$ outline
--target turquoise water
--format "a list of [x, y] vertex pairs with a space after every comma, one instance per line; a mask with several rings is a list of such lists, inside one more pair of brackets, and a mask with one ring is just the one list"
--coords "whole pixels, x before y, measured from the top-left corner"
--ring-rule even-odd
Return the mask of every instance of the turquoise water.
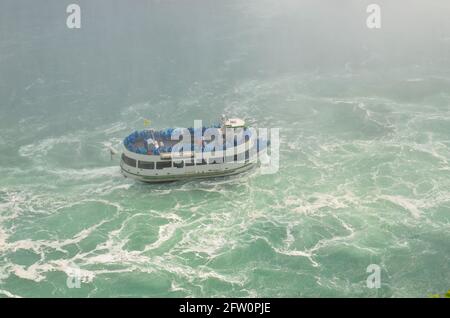
[[[179, 1], [149, 1], [138, 4], [113, 1], [81, 1], [82, 29], [67, 30], [65, 5], [58, 0], [39, 5], [34, 1], [1, 1], [0, 12], [0, 295], [28, 297], [210, 297], [214, 296], [257, 297], [427, 297], [432, 293], [443, 293], [450, 288], [450, 47], [449, 5], [444, 1], [402, 13], [400, 5], [384, 4], [383, 29], [372, 32], [363, 26], [366, 17], [364, 1], [347, 1], [343, 10], [332, 1], [273, 1], [195, 1], [189, 4]], [[147, 186], [121, 176], [118, 155], [111, 161], [107, 146], [119, 147], [123, 138], [135, 129], [143, 128], [143, 118], [151, 118], [153, 127], [192, 126], [194, 118], [211, 122], [223, 114], [246, 118], [254, 127], [280, 127], [280, 170], [268, 176], [257, 169], [238, 177]], [[381, 267], [381, 289], [371, 289], [366, 286], [366, 267], [373, 263]], [[83, 278], [79, 288], [68, 288], [66, 275], [75, 266]]]

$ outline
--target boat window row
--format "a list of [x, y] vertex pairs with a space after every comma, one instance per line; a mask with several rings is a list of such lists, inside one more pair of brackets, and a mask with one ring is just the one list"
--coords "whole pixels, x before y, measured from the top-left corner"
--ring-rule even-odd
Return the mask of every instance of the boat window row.
[[[144, 169], [148, 170], [170, 168], [172, 167], [177, 168], [181, 168], [191, 166], [197, 166], [204, 165], [208, 164], [208, 162], [204, 159], [201, 161], [195, 163], [194, 160], [187, 160], [179, 161], [165, 160], [156, 162], [138, 161], [132, 158], [127, 157], [125, 154], [122, 154], [122, 159], [124, 163], [130, 166], [136, 167], [136, 163], [139, 169]], [[221, 157], [216, 159], [210, 159], [209, 164], [219, 164], [225, 163]], [[234, 157], [227, 157], [226, 162], [238, 161], [238, 156], [234, 154]], [[245, 158], [245, 162], [249, 162], [249, 153], [247, 150], [244, 157]]]
[[136, 160], [131, 158], [130, 158], [123, 153], [122, 154], [122, 161], [129, 166], [136, 167]]
[[[155, 163], [156, 162], [151, 162], [139, 161], [138, 164], [138, 168], [143, 169], [151, 170], [156, 169], [161, 169], [174, 167], [175, 168], [182, 168], [192, 166], [196, 166], [207, 165], [208, 163], [204, 158], [203, 160], [195, 163], [193, 160], [189, 161], [175, 161], [173, 162], [169, 160], [165, 161], [159, 161]], [[209, 161], [210, 166], [211, 165], [224, 163], [223, 160], [213, 160]]]

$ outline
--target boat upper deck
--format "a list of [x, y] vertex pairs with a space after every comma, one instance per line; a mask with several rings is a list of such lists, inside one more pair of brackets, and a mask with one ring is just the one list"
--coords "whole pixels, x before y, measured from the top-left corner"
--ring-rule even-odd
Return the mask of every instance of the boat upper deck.
[[[124, 145], [126, 149], [137, 154], [150, 155], [159, 155], [163, 153], [170, 153], [175, 145], [180, 143], [184, 150], [208, 152], [220, 148], [223, 150], [238, 146], [244, 143], [250, 139], [252, 135], [250, 130], [246, 128], [242, 128], [237, 132], [232, 128], [233, 136], [226, 137], [226, 133], [230, 133], [230, 130], [220, 127], [220, 125], [214, 125], [216, 126], [197, 128], [169, 128], [161, 130], [149, 130], [135, 131], [124, 139]], [[190, 139], [184, 140], [185, 136]], [[175, 140], [171, 139], [173, 135]]]

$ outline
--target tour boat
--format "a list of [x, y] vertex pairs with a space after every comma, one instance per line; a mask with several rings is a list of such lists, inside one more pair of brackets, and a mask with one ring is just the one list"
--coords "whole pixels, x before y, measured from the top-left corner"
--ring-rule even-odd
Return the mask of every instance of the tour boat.
[[237, 118], [222, 119], [221, 123], [210, 127], [178, 128], [169, 128], [161, 130], [155, 130], [151, 129], [134, 132], [125, 138], [123, 144], [123, 151], [120, 164], [123, 176], [141, 181], [152, 183], [203, 178], [220, 177], [238, 174], [248, 170], [258, 164], [258, 156], [268, 145], [270, 141], [257, 137], [256, 130], [246, 127], [244, 120]]

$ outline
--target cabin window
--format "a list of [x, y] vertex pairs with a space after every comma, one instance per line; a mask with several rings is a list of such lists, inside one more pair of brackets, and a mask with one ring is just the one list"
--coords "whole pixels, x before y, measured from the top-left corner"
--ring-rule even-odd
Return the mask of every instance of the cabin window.
[[172, 161], [160, 161], [156, 163], [156, 169], [158, 169], [171, 168], [172, 166]]
[[182, 161], [178, 161], [180, 162], [173, 162], [173, 166], [176, 168], [183, 168], [184, 166], [184, 162]]
[[197, 165], [206, 165], [207, 163], [205, 159], [202, 159], [201, 163], [200, 161], [195, 164]]
[[225, 158], [225, 163], [232, 163], [234, 158], [235, 157], [228, 156], [226, 157]]
[[219, 164], [223, 163], [223, 159], [221, 157], [220, 159], [216, 158], [217, 159], [210, 159], [209, 162], [211, 164]]
[[189, 166], [194, 166], [194, 162], [191, 160], [189, 161], [185, 161], [185, 165], [186, 167]]
[[125, 164], [129, 166], [136, 167], [136, 160], [128, 157], [123, 153], [122, 154], [122, 160]]
[[155, 165], [155, 164], [156, 163], [152, 162], [139, 161], [138, 164], [138, 168], [143, 169], [154, 169]]

